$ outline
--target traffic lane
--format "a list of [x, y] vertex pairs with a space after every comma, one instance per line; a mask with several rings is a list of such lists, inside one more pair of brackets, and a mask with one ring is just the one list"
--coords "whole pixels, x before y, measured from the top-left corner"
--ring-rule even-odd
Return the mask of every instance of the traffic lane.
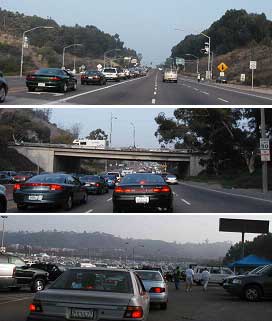
[[226, 189], [218, 190], [214, 190], [197, 186], [190, 186], [181, 182], [177, 185], [174, 185], [172, 188], [175, 194], [175, 212], [182, 213], [253, 213], [272, 213], [272, 200], [268, 201], [238, 194], [238, 193], [234, 195], [230, 190]]
[[225, 84], [219, 84], [204, 82], [199, 83], [195, 80], [187, 78], [181, 77], [179, 78], [181, 85], [185, 86], [193, 91], [201, 93], [207, 93], [206, 96], [210, 96], [217, 100], [220, 104], [228, 104], [235, 105], [233, 104], [248, 105], [272, 105], [272, 95], [261, 93], [254, 91], [247, 90], [243, 90], [238, 87], [237, 88], [233, 88]]
[[193, 286], [192, 292], [185, 292], [185, 285], [182, 281], [180, 285], [180, 290], [176, 291], [174, 288], [172, 283], [169, 284], [169, 297], [168, 308], [166, 311], [162, 311], [155, 307], [155, 306], [151, 308], [148, 321], [180, 321], [184, 320], [203, 321], [267, 321], [271, 320], [272, 307], [271, 300], [263, 301], [256, 303], [250, 303], [230, 295], [220, 286], [208, 284], [208, 289], [205, 293], [201, 286]]

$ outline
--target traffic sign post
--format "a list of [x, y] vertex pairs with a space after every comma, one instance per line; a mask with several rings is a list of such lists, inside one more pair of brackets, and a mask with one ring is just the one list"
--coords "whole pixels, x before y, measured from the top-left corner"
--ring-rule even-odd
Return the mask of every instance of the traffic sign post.
[[258, 69], [257, 68], [257, 61], [250, 61], [250, 67], [249, 67], [252, 71], [252, 90], [254, 87], [254, 70]]
[[[268, 159], [267, 155], [267, 151], [269, 151], [269, 155], [270, 154], [269, 145], [269, 141], [267, 141], [266, 134], [266, 128], [265, 113], [265, 109], [263, 108], [260, 109], [261, 115], [261, 135], [260, 148], [262, 148], [264, 149], [261, 149], [261, 154], [263, 154], [263, 158], [266, 159]], [[262, 181], [263, 193], [267, 193], [268, 191], [268, 175], [267, 160], [263, 160], [265, 161], [262, 161]], [[269, 156], [269, 161], [270, 159], [270, 155]], [[262, 151], [263, 151], [265, 152], [262, 153]]]
[[246, 75], [245, 74], [241, 74], [240, 79], [241, 82], [245, 82], [246, 78]]
[[270, 161], [271, 160], [270, 157], [270, 148], [269, 139], [265, 138], [261, 138], [260, 141], [261, 160], [261, 161], [266, 162]]
[[228, 68], [228, 66], [223, 62], [221, 63], [217, 66], [217, 69], [221, 72], [225, 72]]

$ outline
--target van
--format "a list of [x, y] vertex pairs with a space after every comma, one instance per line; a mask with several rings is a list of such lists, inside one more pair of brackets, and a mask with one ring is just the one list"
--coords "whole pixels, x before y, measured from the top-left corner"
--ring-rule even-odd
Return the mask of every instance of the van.
[[210, 278], [208, 282], [222, 285], [225, 279], [230, 276], [234, 275], [234, 274], [231, 269], [227, 268], [229, 267], [219, 266], [214, 267], [208, 266], [196, 266], [194, 269], [194, 282], [201, 286], [202, 282], [202, 278], [201, 280], [202, 273], [206, 267], [209, 272], [210, 272]]
[[163, 82], [173, 82], [177, 83], [178, 81], [178, 77], [177, 70], [175, 69], [167, 69], [164, 71], [163, 78]]

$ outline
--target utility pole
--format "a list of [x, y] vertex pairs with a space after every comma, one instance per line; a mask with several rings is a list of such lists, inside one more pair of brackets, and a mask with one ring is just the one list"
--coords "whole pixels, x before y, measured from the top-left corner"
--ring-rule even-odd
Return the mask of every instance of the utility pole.
[[[267, 165], [267, 161], [263, 161], [262, 164], [262, 185], [263, 193], [267, 193], [268, 191], [268, 176]], [[261, 108], [261, 135], [262, 139], [265, 139], [266, 137], [266, 130], [265, 113], [265, 109], [263, 108]]]

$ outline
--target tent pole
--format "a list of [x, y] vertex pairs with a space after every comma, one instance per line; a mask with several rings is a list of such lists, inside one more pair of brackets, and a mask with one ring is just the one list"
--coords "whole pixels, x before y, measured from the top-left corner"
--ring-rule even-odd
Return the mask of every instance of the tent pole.
[[242, 249], [241, 258], [244, 258], [245, 250], [245, 245], [244, 241], [245, 237], [245, 232], [242, 232]]

